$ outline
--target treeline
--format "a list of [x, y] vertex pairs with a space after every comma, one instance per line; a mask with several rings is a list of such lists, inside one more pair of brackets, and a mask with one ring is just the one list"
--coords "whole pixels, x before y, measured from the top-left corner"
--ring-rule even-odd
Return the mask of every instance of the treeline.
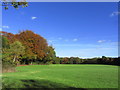
[[[2, 58], [3, 68], [6, 68], [12, 66], [14, 66], [24, 64], [49, 64], [55, 59], [56, 55], [53, 47], [48, 45], [47, 40], [41, 36], [29, 30], [25, 30], [27, 31], [23, 31], [17, 34], [14, 34], [2, 31], [0, 33], [1, 33], [2, 45]], [[6, 70], [8, 69], [4, 69]]]
[[56, 57], [56, 60], [52, 63], [55, 64], [101, 64], [114, 65], [120, 65], [120, 56], [119, 58], [115, 57], [116, 58], [110, 57], [108, 57], [102, 56], [102, 58], [98, 57], [94, 58], [89, 58], [85, 59], [77, 57], [69, 57], [71, 58], [67, 57], [61, 58], [63, 57], [59, 58], [61, 57]]
[[84, 59], [77, 57], [69, 57], [71, 58], [66, 57], [62, 58], [58, 57], [56, 57], [56, 54], [54, 49], [53, 46], [49, 46], [46, 39], [39, 35], [29, 30], [25, 30], [27, 31], [23, 31], [17, 34], [14, 34], [2, 31], [0, 32], [1, 36], [2, 44], [2, 55], [0, 57], [2, 57], [1, 61], [2, 59], [3, 72], [6, 72], [15, 71], [15, 68], [13, 68], [17, 65], [22, 65], [45, 64], [106, 64], [115, 65], [119, 65], [120, 58], [115, 58], [107, 57], [103, 56], [102, 58], [98, 58]]

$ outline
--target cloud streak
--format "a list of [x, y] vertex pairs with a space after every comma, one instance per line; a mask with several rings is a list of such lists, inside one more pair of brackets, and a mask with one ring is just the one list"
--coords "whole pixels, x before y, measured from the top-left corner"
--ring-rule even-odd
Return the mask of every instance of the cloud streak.
[[49, 44], [50, 43], [54, 42], [52, 40], [48, 40]]
[[62, 38], [60, 37], [57, 39], [62, 40]]
[[110, 14], [110, 18], [111, 17], [115, 16], [120, 15], [120, 12], [115, 11], [117, 12], [113, 12]]
[[[66, 56], [71, 57], [71, 56], [86, 57], [97, 57], [101, 56], [99, 57], [104, 56], [117, 56], [118, 54], [117, 50], [118, 52], [118, 45], [115, 44], [118, 42], [105, 42], [107, 43], [97, 44], [54, 44], [57, 56], [61, 56], [62, 57]], [[62, 51], [61, 49], [62, 47]]]
[[74, 38], [76, 39], [73, 39], [74, 42], [78, 41], [78, 39]]
[[99, 40], [96, 42], [101, 43], [102, 43], [106, 41], [107, 40]]
[[32, 20], [36, 19], [38, 17], [33, 17], [35, 16], [31, 17]]
[[2, 26], [2, 28], [10, 29], [9, 28], [9, 26]]

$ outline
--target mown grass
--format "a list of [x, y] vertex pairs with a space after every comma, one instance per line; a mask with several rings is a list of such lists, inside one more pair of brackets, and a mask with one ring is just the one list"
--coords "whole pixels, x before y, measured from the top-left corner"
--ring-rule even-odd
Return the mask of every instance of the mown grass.
[[106, 65], [70, 65], [63, 65], [57, 64], [59, 65], [37, 65], [23, 66], [17, 67], [17, 72], [5, 73], [3, 75], [3, 88], [118, 88], [118, 66]]

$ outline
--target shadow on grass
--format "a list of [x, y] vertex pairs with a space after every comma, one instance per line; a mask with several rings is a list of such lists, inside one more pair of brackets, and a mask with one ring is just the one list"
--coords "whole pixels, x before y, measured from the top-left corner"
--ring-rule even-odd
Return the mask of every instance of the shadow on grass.
[[[54, 90], [55, 89], [56, 90], [56, 88], [61, 90], [66, 89], [73, 90], [77, 87], [74, 87], [62, 84], [63, 83], [58, 83], [47, 80], [31, 80], [33, 79], [28, 80], [30, 79], [24, 80], [25, 79], [19, 81], [18, 79], [18, 81], [16, 80], [17, 81], [12, 80], [14, 81], [10, 80], [13, 82], [8, 83], [6, 82], [2, 83], [3, 88], [2, 86], [3, 90], [7, 90], [10, 89], [10, 90], [14, 89], [19, 90], [23, 89], [27, 90], [25, 89], [29, 90], [33, 90], [37, 89], [38, 90], [38, 89], [41, 90], [41, 89], [44, 90], [48, 89], [46, 90], [50, 89], [48, 90]], [[86, 90], [88, 89], [80, 88], [78, 89], [82, 90]], [[4, 79], [7, 79], [7, 77], [4, 77]]]
[[[44, 89], [51, 88], [67, 88], [72, 89], [73, 88], [74, 90], [75, 87], [68, 86], [60, 83], [53, 82], [46, 80], [21, 80], [23, 83], [26, 89], [27, 88], [40, 88]], [[83, 90], [86, 90], [84, 89], [80, 88]]]

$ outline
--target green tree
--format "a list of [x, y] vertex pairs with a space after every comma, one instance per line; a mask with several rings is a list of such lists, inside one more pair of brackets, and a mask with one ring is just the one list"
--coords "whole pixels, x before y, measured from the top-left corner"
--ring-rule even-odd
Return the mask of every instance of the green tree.
[[0, 54], [0, 58], [2, 61], [0, 63], [2, 63], [2, 72], [14, 72], [15, 70], [15, 65], [12, 61], [12, 59], [11, 55], [9, 51], [10, 43], [9, 45], [9, 40], [6, 38], [8, 37], [2, 36], [0, 38], [2, 41], [1, 40], [2, 44], [0, 48], [3, 49], [1, 51], [3, 52]]
[[70, 64], [73, 64], [74, 58], [75, 57], [70, 57], [69, 61], [70, 59]]
[[19, 63], [19, 59], [20, 59], [23, 54], [24, 56], [25, 51], [25, 47], [23, 46], [21, 42], [17, 41], [16, 41], [10, 45], [9, 53], [10, 51], [10, 53], [13, 57], [13, 63], [19, 64], [17, 63]]
[[60, 60], [62, 60], [58, 57], [57, 56], [54, 60], [53, 64], [60, 64]]
[[46, 57], [44, 59], [45, 62], [48, 62], [53, 63], [56, 58], [56, 54], [53, 47], [52, 46], [48, 46], [46, 54]]
[[2, 52], [1, 57], [3, 62], [6, 61], [10, 61], [11, 59], [11, 57], [9, 57], [10, 53], [9, 54], [8, 50], [10, 46], [9, 41], [7, 38], [8, 37], [2, 36], [1, 37], [2, 42], [1, 40], [2, 43], [1, 48]]
[[9, 48], [9, 44], [7, 43], [9, 43], [7, 38], [3, 36], [2, 37], [2, 48]]
[[1, 40], [2, 44], [0, 48], [2, 49], [2, 53], [6, 52], [6, 49], [10, 48], [9, 47], [9, 40], [5, 37], [4, 36], [0, 36], [0, 37], [2, 41]]
[[80, 62], [80, 61], [79, 57], [74, 57], [74, 59], [73, 63], [75, 64], [79, 64]]

